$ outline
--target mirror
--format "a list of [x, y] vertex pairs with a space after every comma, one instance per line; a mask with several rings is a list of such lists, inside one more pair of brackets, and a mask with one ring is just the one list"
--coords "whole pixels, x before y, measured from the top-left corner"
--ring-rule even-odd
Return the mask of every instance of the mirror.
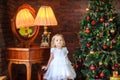
[[36, 14], [34, 9], [28, 4], [24, 4], [20, 6], [16, 12], [15, 16], [11, 19], [11, 28], [13, 33], [19, 42], [20, 43], [16, 46], [21, 47], [30, 47], [33, 43], [37, 36], [39, 32], [39, 28], [41, 27], [38, 26], [31, 26], [25, 27], [17, 28], [16, 23], [16, 19], [17, 13], [18, 13], [22, 10], [27, 9], [25, 10], [29, 10], [29, 11], [33, 16], [34, 19], [36, 15]]

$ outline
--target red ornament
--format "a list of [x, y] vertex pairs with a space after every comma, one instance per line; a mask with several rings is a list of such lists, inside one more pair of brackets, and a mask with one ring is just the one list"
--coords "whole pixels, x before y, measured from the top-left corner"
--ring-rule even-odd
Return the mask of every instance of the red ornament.
[[86, 33], [89, 34], [90, 32], [89, 28], [86, 28]]
[[86, 46], [89, 47], [90, 45], [90, 43], [87, 43]]
[[92, 20], [94, 21], [91, 21], [91, 24], [94, 25], [96, 24], [96, 21]]
[[102, 71], [100, 74], [100, 77], [104, 77], [104, 73]]
[[87, 16], [86, 20], [89, 21], [90, 21], [90, 16]]
[[100, 77], [96, 76], [97, 79]]
[[110, 48], [111, 49], [114, 47], [111, 45]]
[[113, 71], [115, 68], [113, 65], [112, 67]]
[[82, 65], [82, 68], [85, 69], [87, 67], [84, 65]]
[[116, 43], [116, 40], [114, 39], [113, 38], [112, 43]]
[[104, 20], [103, 16], [101, 19], [100, 17], [100, 22], [103, 22]]
[[118, 67], [119, 66], [117, 62], [116, 64], [113, 65], [116, 67]]
[[95, 70], [95, 66], [93, 65], [91, 65], [90, 68], [90, 70]]
[[107, 49], [107, 46], [105, 45], [104, 44], [103, 49]]
[[76, 69], [79, 67], [77, 63], [75, 66]]
[[81, 62], [82, 62], [82, 59], [78, 60]]

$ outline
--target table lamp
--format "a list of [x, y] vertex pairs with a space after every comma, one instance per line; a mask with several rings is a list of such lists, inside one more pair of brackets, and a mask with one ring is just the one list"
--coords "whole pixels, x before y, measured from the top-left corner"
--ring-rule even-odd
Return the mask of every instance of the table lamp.
[[49, 46], [50, 38], [50, 34], [52, 33], [47, 31], [47, 26], [56, 26], [57, 25], [57, 21], [53, 11], [51, 7], [49, 6], [41, 6], [39, 9], [39, 10], [35, 19], [34, 25], [40, 26], [44, 26], [44, 31], [42, 35], [41, 46]]

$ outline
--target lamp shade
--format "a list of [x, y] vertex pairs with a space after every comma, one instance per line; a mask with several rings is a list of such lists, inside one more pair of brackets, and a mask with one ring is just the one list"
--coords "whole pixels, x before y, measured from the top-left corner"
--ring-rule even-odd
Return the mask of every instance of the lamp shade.
[[21, 28], [34, 26], [34, 18], [30, 11], [27, 9], [22, 9], [17, 13], [16, 18], [16, 28]]
[[48, 26], [53, 26], [57, 25], [57, 21], [53, 11], [51, 7], [49, 6], [41, 6], [39, 10], [35, 19], [34, 25]]

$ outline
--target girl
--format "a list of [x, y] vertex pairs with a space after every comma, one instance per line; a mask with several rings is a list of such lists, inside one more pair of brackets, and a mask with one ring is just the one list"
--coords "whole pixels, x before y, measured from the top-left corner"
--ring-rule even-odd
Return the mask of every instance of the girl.
[[51, 48], [50, 52], [51, 52], [49, 60], [47, 66], [43, 66], [42, 69], [47, 70], [44, 76], [45, 79], [50, 80], [74, 80], [74, 79], [76, 76], [76, 74], [72, 66], [70, 61], [67, 56], [68, 52], [67, 47], [65, 47], [65, 41], [63, 37], [63, 35], [59, 34], [57, 34], [53, 36], [52, 39], [51, 44]]

